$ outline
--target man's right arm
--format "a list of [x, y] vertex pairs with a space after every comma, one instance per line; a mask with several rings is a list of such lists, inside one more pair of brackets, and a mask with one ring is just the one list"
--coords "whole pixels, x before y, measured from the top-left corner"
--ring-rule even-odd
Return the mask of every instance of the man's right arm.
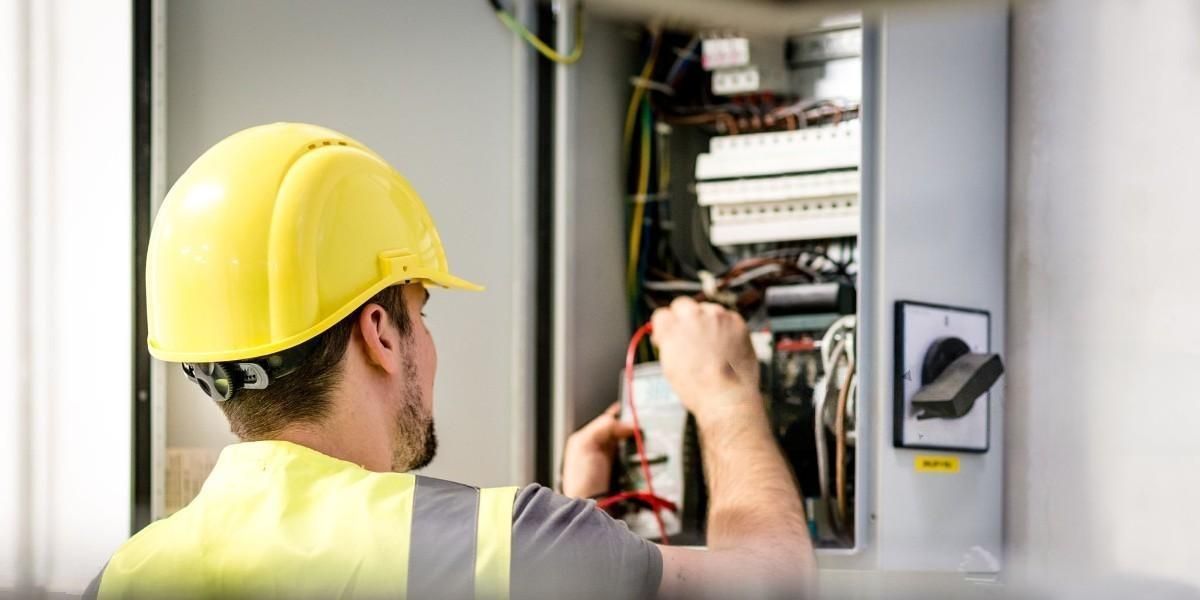
[[664, 567], [658, 595], [669, 598], [724, 597], [806, 597], [815, 587], [815, 561], [800, 496], [790, 469], [774, 441], [758, 387], [758, 368], [742, 318], [713, 304], [699, 304], [683, 297], [653, 316], [653, 336], [666, 377], [698, 424], [710, 496], [706, 550], [661, 546]]

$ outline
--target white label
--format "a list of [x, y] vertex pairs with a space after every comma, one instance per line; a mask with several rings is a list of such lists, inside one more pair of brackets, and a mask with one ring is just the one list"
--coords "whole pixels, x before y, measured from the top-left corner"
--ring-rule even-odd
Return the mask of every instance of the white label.
[[712, 82], [713, 93], [719, 95], [730, 95], [753, 92], [758, 90], [760, 86], [760, 76], [757, 68], [752, 66], [742, 67], [743, 68], [719, 70], [713, 73]]
[[748, 65], [750, 61], [749, 42], [747, 38], [715, 38], [701, 40], [701, 57], [702, 67], [706, 70], [710, 70]]

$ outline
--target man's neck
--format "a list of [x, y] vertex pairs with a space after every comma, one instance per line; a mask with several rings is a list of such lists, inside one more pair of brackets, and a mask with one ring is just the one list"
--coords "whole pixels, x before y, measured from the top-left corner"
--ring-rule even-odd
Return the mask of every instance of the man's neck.
[[274, 437], [276, 439], [301, 445], [331, 457], [357, 464], [368, 470], [378, 472], [392, 472], [392, 449], [390, 444], [386, 443], [387, 437], [375, 434], [372, 427], [358, 429], [354, 428], [337, 427], [331, 423], [317, 426], [301, 424], [289, 426]]

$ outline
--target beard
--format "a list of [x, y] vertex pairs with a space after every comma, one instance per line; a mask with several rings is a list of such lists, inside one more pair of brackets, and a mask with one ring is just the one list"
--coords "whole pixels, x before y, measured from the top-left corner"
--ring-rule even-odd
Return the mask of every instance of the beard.
[[401, 409], [398, 421], [397, 436], [394, 449], [392, 467], [393, 472], [404, 472], [420, 469], [429, 465], [436, 455], [437, 441], [434, 423], [431, 415], [426, 415], [419, 405], [410, 404]]
[[429, 465], [436, 455], [437, 445], [436, 433], [432, 414], [423, 409], [422, 397], [414, 363], [409, 358], [405, 364], [406, 380], [401, 406], [398, 412], [392, 464], [392, 472], [404, 472], [420, 469]]

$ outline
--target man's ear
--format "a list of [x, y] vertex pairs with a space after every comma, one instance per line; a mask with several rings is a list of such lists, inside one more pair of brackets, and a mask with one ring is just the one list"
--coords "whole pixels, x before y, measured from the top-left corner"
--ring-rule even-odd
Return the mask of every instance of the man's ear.
[[374, 366], [384, 370], [390, 374], [395, 373], [401, 361], [394, 355], [402, 350], [396, 326], [392, 324], [387, 312], [378, 304], [368, 303], [361, 309], [357, 322], [357, 329], [362, 339], [365, 357]]

